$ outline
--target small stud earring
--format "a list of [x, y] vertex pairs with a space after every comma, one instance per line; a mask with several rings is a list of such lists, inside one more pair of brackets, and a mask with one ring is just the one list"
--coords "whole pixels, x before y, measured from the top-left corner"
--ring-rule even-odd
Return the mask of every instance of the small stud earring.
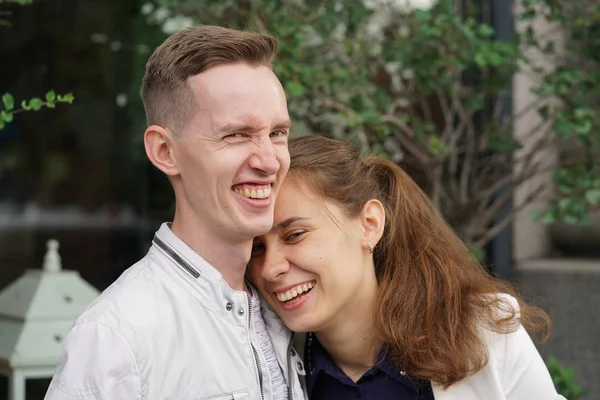
[[368, 250], [369, 253], [372, 254], [374, 250], [374, 246], [368, 241], [366, 243]]

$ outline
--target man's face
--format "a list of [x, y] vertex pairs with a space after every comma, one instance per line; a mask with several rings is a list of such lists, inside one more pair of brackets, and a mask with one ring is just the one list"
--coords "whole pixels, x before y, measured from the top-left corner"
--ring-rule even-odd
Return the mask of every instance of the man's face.
[[290, 123], [284, 91], [272, 70], [265, 66], [254, 67], [240, 63], [211, 68], [189, 79], [188, 83], [196, 99], [197, 111], [190, 119], [183, 131], [176, 134], [173, 144], [173, 153], [177, 163], [179, 175], [174, 180], [174, 185], [179, 185], [177, 211], [180, 216], [204, 225], [213, 233], [229, 240], [247, 240], [270, 230], [273, 222], [273, 211], [276, 195], [289, 167], [290, 161], [287, 145]]

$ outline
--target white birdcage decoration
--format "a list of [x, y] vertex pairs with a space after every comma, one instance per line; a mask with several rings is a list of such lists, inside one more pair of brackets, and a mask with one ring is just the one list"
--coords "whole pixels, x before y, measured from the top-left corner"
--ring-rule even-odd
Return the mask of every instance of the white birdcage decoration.
[[58, 251], [59, 245], [58, 241], [52, 239], [47, 242], [47, 251], [44, 258], [43, 268], [29, 270], [0, 293], [0, 373], [9, 376], [9, 400], [25, 400], [25, 384], [27, 379], [51, 378], [53, 374], [60, 353], [62, 342], [78, 315], [99, 295], [99, 291], [83, 280], [77, 271], [62, 270], [61, 259]]

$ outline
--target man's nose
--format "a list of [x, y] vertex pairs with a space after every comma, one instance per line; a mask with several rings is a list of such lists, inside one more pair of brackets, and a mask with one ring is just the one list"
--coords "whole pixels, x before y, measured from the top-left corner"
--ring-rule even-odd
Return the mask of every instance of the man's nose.
[[274, 143], [268, 137], [260, 140], [254, 153], [250, 159], [249, 162], [250, 167], [254, 169], [259, 170], [267, 176], [276, 175], [280, 168], [280, 164], [276, 147]]

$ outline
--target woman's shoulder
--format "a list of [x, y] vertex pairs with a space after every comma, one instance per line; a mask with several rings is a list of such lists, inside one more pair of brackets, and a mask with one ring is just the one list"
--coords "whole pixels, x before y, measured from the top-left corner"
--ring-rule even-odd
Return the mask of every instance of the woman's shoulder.
[[505, 293], [484, 294], [484, 302], [478, 322], [480, 335], [487, 349], [488, 356], [493, 359], [498, 351], [502, 352], [507, 351], [507, 343], [515, 338], [517, 332], [523, 328], [520, 322], [520, 310], [519, 301], [512, 295]]
[[506, 293], [489, 293], [480, 296], [485, 300], [484, 303], [487, 308], [485, 314], [491, 316], [496, 320], [503, 319], [520, 318], [520, 308], [519, 301], [513, 295]]

